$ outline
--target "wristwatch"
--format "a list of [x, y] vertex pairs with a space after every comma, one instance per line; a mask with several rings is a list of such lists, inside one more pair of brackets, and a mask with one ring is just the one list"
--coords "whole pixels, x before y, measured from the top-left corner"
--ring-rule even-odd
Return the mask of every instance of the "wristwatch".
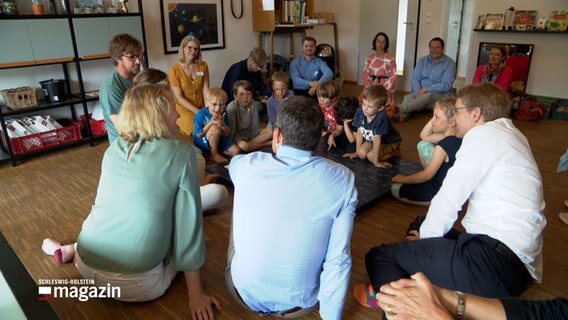
[[464, 315], [465, 309], [465, 298], [463, 292], [459, 291], [456, 291], [458, 302], [456, 308], [456, 314], [455, 319], [458, 320], [462, 320]]

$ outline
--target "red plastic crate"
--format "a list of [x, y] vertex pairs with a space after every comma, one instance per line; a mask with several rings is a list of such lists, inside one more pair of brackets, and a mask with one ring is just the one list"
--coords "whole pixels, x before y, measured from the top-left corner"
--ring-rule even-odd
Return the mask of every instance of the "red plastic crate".
[[23, 137], [13, 138], [9, 139], [13, 153], [16, 154], [21, 154], [48, 148], [58, 145], [72, 142], [81, 139], [80, 128], [78, 124], [68, 119], [60, 119], [56, 121], [64, 127], [62, 128], [40, 133], [30, 135]]
[[[107, 134], [106, 124], [105, 123], [104, 119], [100, 120], [96, 120], [91, 118], [91, 114], [89, 114], [89, 122], [92, 134], [96, 136], [100, 135], [104, 135]], [[80, 116], [81, 119], [82, 127], [86, 127], [86, 117], [83, 115]]]

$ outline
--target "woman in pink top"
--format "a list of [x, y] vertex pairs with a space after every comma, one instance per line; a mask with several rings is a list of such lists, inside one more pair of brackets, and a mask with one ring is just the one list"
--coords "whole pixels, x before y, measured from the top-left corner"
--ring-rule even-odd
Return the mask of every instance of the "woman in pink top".
[[394, 57], [388, 52], [389, 44], [389, 37], [384, 33], [379, 31], [375, 36], [372, 42], [372, 49], [376, 51], [366, 58], [361, 78], [364, 87], [365, 87], [375, 84], [381, 84], [388, 90], [389, 105], [392, 105], [394, 101], [394, 93], [396, 81], [396, 63]]
[[505, 92], [506, 92], [510, 89], [513, 73], [513, 69], [505, 64], [506, 54], [506, 50], [504, 46], [495, 45], [490, 49], [489, 62], [486, 64], [478, 66], [475, 72], [472, 82], [474, 84], [481, 82], [486, 82], [493, 83], [499, 87]]

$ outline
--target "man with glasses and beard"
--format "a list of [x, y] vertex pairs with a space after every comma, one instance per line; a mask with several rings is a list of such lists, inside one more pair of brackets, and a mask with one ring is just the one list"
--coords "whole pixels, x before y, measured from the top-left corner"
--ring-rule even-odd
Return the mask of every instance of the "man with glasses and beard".
[[110, 144], [119, 136], [115, 127], [125, 92], [132, 87], [132, 79], [139, 73], [143, 57], [143, 46], [139, 40], [128, 34], [118, 34], [109, 42], [109, 52], [115, 66], [115, 70], [108, 76], [100, 87], [99, 98]]

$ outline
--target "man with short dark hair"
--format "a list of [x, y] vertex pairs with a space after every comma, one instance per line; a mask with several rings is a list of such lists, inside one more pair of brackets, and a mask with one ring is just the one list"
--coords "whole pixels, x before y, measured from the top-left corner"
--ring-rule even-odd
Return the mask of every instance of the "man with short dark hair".
[[277, 112], [277, 118], [273, 134], [272, 147], [275, 155], [264, 152], [255, 152], [236, 156], [230, 161], [229, 172], [235, 188], [232, 225], [226, 273], [226, 281], [229, 292], [238, 303], [258, 314], [294, 318], [308, 314], [319, 304], [320, 317], [327, 320], [340, 320], [351, 270], [350, 240], [357, 201], [357, 191], [354, 184], [354, 174], [344, 166], [322, 157], [311, 155], [321, 139], [324, 121], [320, 108], [306, 97], [293, 97], [283, 102]]
[[100, 88], [99, 95], [99, 99], [107, 131], [108, 139], [111, 144], [118, 137], [118, 133], [115, 127], [119, 111], [126, 91], [132, 87], [132, 80], [135, 75], [139, 73], [144, 53], [142, 44], [139, 40], [128, 34], [118, 34], [109, 42], [109, 51], [112, 60], [115, 66], [115, 70], [105, 79]]
[[[271, 92], [263, 81], [261, 72], [262, 68], [266, 62], [266, 54], [263, 48], [258, 47], [254, 47], [250, 52], [247, 58], [241, 61], [235, 63], [227, 70], [222, 83], [222, 89], [226, 92], [228, 99], [227, 104], [234, 100], [233, 87], [234, 83], [239, 80], [247, 80], [253, 85], [253, 99], [263, 104], [266, 104], [267, 100], [271, 95]], [[262, 105], [261, 104], [257, 110], [261, 110]]]
[[311, 97], [315, 97], [317, 87], [319, 83], [328, 80], [332, 80], [334, 76], [333, 73], [325, 61], [315, 56], [317, 42], [316, 39], [310, 36], [307, 36], [302, 39], [302, 55], [293, 60], [290, 65], [290, 72], [295, 95], [302, 95]]
[[432, 110], [435, 102], [451, 92], [456, 73], [456, 65], [454, 60], [444, 54], [444, 42], [440, 37], [436, 37], [429, 41], [429, 55], [419, 58], [412, 74], [412, 92], [404, 97], [402, 104], [399, 106], [400, 112], [396, 114], [393, 120], [398, 121], [404, 121], [409, 117], [411, 113], [424, 109]]

